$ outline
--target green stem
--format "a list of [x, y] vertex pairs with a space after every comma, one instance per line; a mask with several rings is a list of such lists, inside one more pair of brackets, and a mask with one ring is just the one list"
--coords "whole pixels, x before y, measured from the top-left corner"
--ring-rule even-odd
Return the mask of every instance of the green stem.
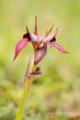
[[27, 91], [25, 84], [24, 87], [22, 97], [18, 110], [17, 114], [16, 115], [16, 120], [22, 120], [23, 116], [24, 107], [27, 94], [26, 95]]
[[[23, 116], [24, 109], [26, 98], [27, 96], [32, 83], [32, 76], [30, 79], [26, 80], [25, 79], [24, 86], [21, 102], [20, 100], [20, 104], [16, 115], [16, 119], [14, 120], [22, 120]], [[34, 64], [32, 70], [33, 71], [34, 71], [36, 66]]]

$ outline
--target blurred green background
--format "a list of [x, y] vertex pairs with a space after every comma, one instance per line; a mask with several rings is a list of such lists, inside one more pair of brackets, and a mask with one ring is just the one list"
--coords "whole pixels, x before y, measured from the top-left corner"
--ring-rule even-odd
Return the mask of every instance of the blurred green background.
[[45, 35], [45, 30], [50, 28], [52, 24], [59, 28], [59, 33], [57, 37], [57, 42], [61, 44], [65, 49], [66, 50], [70, 52], [67, 56], [62, 54], [54, 48], [49, 49], [49, 50], [45, 58], [41, 61], [40, 65], [43, 73], [40, 77], [34, 79], [32, 87], [26, 102], [25, 107], [24, 120], [80, 120], [80, 55], [79, 57], [80, 49], [80, 0], [0, 0], [0, 120], [14, 120], [15, 116], [21, 97], [23, 86], [23, 78], [27, 65], [30, 55], [32, 55], [32, 46], [28, 45], [22, 52], [15, 62], [13, 62], [14, 51], [15, 49], [16, 44], [20, 39], [25, 32], [25, 26], [28, 25], [31, 32], [32, 31], [33, 33], [34, 27], [34, 18], [36, 14], [38, 17], [38, 24], [41, 35]]

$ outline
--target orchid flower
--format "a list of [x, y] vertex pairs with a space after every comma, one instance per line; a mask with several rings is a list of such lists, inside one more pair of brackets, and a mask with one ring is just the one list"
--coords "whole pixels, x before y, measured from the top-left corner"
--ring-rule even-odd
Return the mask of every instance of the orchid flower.
[[52, 31], [53, 27], [53, 25], [48, 32], [47, 30], [46, 33], [44, 36], [40, 36], [38, 31], [37, 20], [37, 16], [35, 16], [35, 28], [34, 33], [32, 33], [29, 31], [27, 25], [26, 28], [26, 33], [24, 34], [22, 39], [18, 42], [16, 46], [14, 60], [16, 59], [19, 54], [22, 50], [24, 48], [30, 43], [32, 43], [34, 51], [34, 64], [36, 65], [43, 59], [47, 52], [49, 46], [52, 46], [59, 50], [59, 51], [63, 53], [67, 53], [69, 52], [65, 51], [65, 49], [60, 45], [56, 42], [57, 28], [51, 35], [50, 32]]
[[24, 88], [22, 97], [19, 107], [18, 111], [16, 115], [16, 120], [22, 120], [23, 117], [24, 105], [26, 98], [27, 95], [26, 95], [28, 92], [32, 83], [33, 76], [34, 77], [38, 75], [41, 75], [41, 71], [39, 66], [37, 66], [39, 62], [43, 59], [46, 54], [47, 54], [48, 48], [53, 47], [60, 51], [61, 52], [67, 54], [68, 52], [60, 45], [56, 42], [56, 38], [57, 32], [58, 31], [56, 28], [55, 33], [54, 31], [51, 35], [50, 32], [52, 31], [53, 27], [53, 26], [49, 29], [50, 30], [45, 32], [47, 33], [43, 36], [41, 36], [40, 37], [38, 28], [37, 23], [37, 16], [35, 16], [35, 28], [34, 33], [31, 33], [26, 25], [26, 32], [23, 36], [23, 37], [17, 44], [15, 49], [15, 53], [14, 60], [15, 60], [22, 50], [30, 43], [32, 44], [34, 52], [34, 58], [32, 66], [30, 68], [30, 61], [29, 59], [28, 65], [24, 78]]

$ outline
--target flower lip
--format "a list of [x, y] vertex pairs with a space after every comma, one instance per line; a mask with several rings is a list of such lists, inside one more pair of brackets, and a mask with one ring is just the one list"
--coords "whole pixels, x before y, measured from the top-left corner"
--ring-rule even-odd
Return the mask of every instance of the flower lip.
[[44, 43], [43, 47], [39, 48], [35, 53], [34, 64], [36, 65], [43, 59], [47, 52], [47, 45], [45, 44]]

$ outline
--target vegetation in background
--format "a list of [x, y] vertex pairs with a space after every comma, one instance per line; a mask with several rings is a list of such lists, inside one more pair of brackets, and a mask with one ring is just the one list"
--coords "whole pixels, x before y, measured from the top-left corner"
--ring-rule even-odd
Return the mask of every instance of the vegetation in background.
[[25, 107], [24, 120], [34, 120], [32, 119], [39, 120], [79, 120], [80, 118], [80, 59], [79, 55], [80, 47], [80, 1], [78, 0], [66, 0], [68, 1], [63, 0], [59, 1], [60, 0], [33, 0], [35, 1], [27, 0], [22, 0], [24, 1], [18, 0], [9, 0], [3, 1], [5, 0], [0, 0], [0, 120], [14, 120], [15, 116], [19, 103], [21, 99], [22, 91], [22, 87], [24, 72], [26, 69], [26, 64], [28, 61], [29, 56], [32, 52], [32, 46], [30, 45], [22, 51], [21, 56], [19, 56], [14, 65], [13, 60], [12, 62], [14, 53], [15, 45], [24, 33], [25, 29], [24, 29], [26, 24], [30, 26], [30, 30], [33, 31], [34, 27], [34, 25], [33, 20], [35, 15], [37, 14], [39, 18], [39, 26], [42, 36], [45, 29], [45, 28], [49, 28], [53, 24], [55, 24], [59, 29], [60, 33], [58, 36], [58, 40], [57, 38], [58, 43], [62, 44], [71, 53], [67, 56], [63, 56], [63, 55], [59, 53], [54, 49], [50, 49], [47, 55], [43, 61], [42, 60], [41, 65], [43, 68], [42, 72], [44, 72], [44, 73], [41, 77], [37, 78], [35, 78], [32, 84], [33, 84], [29, 95], [27, 99]]

